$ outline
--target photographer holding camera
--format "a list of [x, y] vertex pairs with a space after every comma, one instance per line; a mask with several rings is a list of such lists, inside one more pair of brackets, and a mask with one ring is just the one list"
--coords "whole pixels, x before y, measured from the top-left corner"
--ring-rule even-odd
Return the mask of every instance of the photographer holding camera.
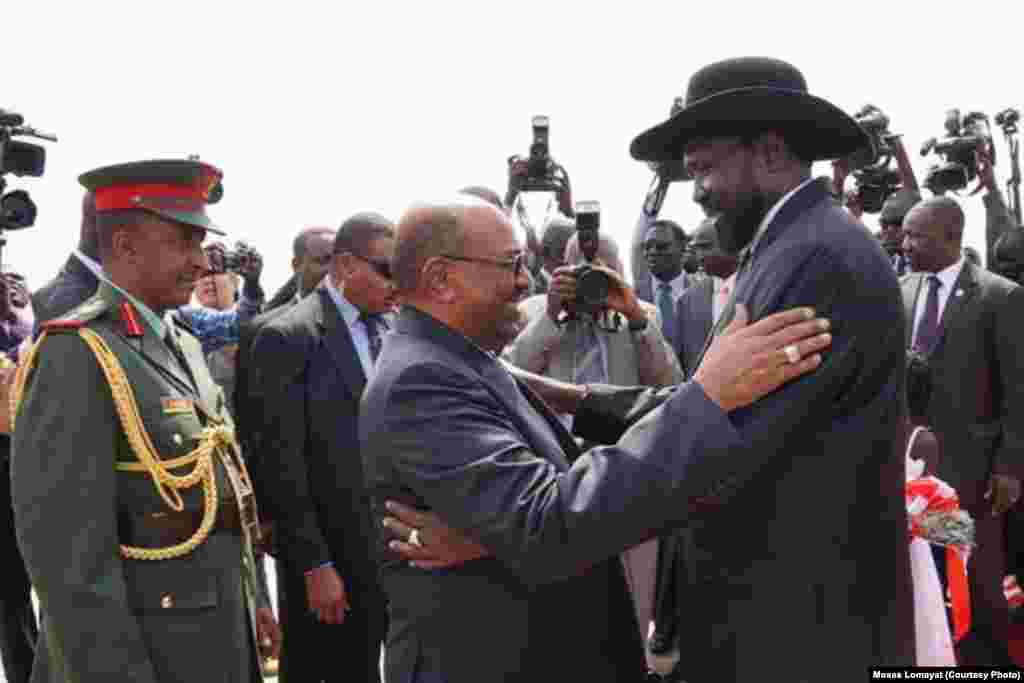
[[[577, 213], [577, 232], [566, 247], [566, 266], [556, 269], [547, 294], [531, 296], [519, 304], [528, 321], [525, 329], [502, 353], [503, 358], [518, 367], [562, 381], [630, 386], [640, 385], [663, 387], [682, 382], [682, 372], [671, 348], [662, 336], [660, 315], [654, 305], [641, 301], [622, 276], [622, 266], [613, 242], [585, 224], [587, 213], [579, 209]], [[657, 542], [652, 540], [629, 550], [622, 556], [643, 639], [651, 618], [657, 550]], [[572, 417], [563, 416], [568, 423]]]
[[[197, 283], [196, 293], [200, 306], [190, 305], [178, 309], [179, 316], [190, 326], [201, 343], [205, 355], [229, 345], [237, 345], [239, 338], [239, 325], [255, 316], [260, 312], [264, 296], [259, 280], [263, 265], [262, 258], [256, 250], [241, 242], [237, 243], [235, 252], [229, 252], [222, 243], [216, 242], [205, 248], [212, 268]], [[236, 303], [237, 276], [243, 279], [241, 294]]]

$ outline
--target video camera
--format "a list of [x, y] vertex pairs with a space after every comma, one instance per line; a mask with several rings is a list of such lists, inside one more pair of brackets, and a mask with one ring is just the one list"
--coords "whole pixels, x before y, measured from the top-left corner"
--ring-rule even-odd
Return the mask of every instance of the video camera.
[[849, 157], [848, 162], [855, 180], [857, 197], [864, 212], [871, 214], [879, 213], [887, 199], [900, 188], [900, 176], [898, 170], [890, 168], [894, 152], [891, 142], [892, 135], [889, 131], [889, 118], [878, 108], [869, 104], [854, 114], [854, 118], [870, 138], [870, 145], [859, 150]]
[[[24, 125], [24, 117], [18, 113], [0, 108], [0, 231], [23, 229], [33, 225], [37, 214], [36, 206], [25, 190], [14, 190], [5, 194], [6, 184], [5, 175], [11, 174], [17, 177], [42, 177], [45, 167], [45, 147], [12, 139], [16, 137], [32, 137], [57, 142], [56, 137]], [[5, 243], [0, 235], [0, 247]]]
[[[660, 177], [669, 182], [686, 181], [692, 180], [693, 178], [686, 169], [685, 160], [676, 160], [661, 162], [648, 162], [648, 166]], [[670, 109], [670, 119], [684, 109], [684, 99], [676, 96]]]
[[984, 147], [988, 148], [994, 164], [994, 149], [987, 116], [980, 112], [971, 112], [961, 118], [960, 109], [950, 109], [946, 115], [945, 125], [947, 136], [943, 138], [932, 138], [924, 142], [920, 151], [922, 157], [932, 152], [941, 157], [945, 163], [933, 165], [924, 179], [924, 185], [936, 194], [965, 189], [969, 183], [978, 176], [978, 168], [975, 152]]
[[577, 240], [585, 261], [574, 268], [574, 274], [576, 278], [576, 294], [572, 313], [586, 313], [597, 316], [605, 307], [612, 283], [606, 274], [593, 268], [599, 244], [600, 214], [600, 204], [596, 201], [581, 201], [576, 203]]

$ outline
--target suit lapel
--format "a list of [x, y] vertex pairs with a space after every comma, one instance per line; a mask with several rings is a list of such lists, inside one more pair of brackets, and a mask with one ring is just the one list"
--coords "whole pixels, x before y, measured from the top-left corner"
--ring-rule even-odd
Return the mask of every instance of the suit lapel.
[[913, 342], [915, 313], [917, 301], [924, 278], [921, 274], [915, 274], [910, 276], [903, 282], [901, 287], [903, 296], [903, 300], [906, 324], [906, 334], [905, 347], [909, 349]]
[[693, 318], [700, 323], [698, 327], [703, 333], [701, 338], [706, 339], [714, 324], [714, 280], [710, 277], [706, 280], [705, 291], [702, 304], [699, 310], [693, 312]]
[[357, 400], [361, 397], [367, 381], [362, 365], [348, 328], [337, 307], [326, 290], [321, 287], [313, 294], [319, 297], [319, 306], [317, 310], [317, 323], [323, 335], [323, 341], [339, 372], [352, 394]]
[[938, 353], [945, 343], [947, 332], [951, 326], [970, 304], [977, 292], [978, 288], [976, 273], [972, 263], [965, 261], [961, 272], [950, 293], [940, 321], [940, 336], [933, 353]]

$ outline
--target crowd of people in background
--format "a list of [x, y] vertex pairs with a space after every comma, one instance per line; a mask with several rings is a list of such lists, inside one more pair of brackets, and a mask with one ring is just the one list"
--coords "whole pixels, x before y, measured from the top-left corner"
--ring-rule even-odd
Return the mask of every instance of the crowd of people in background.
[[[363, 211], [330, 226], [298, 227], [289, 259], [293, 275], [268, 298], [261, 283], [264, 255], [248, 244], [200, 243], [217, 228], [204, 214], [220, 171], [198, 161], [139, 162], [87, 172], [78, 243], [54, 280], [36, 287], [11, 271], [0, 277], [0, 379], [4, 385], [0, 533], [9, 571], [0, 596], [0, 649], [7, 681], [205, 680], [210, 667], [240, 681], [275, 672], [282, 682], [523, 680], [556, 672], [586, 680], [746, 681], [769, 670], [788, 680], [862, 680], [865, 665], [921, 663], [923, 643], [941, 640], [949, 664], [1012, 665], [1004, 579], [1024, 569], [1020, 501], [1024, 462], [1024, 295], [1012, 245], [1019, 234], [985, 149], [976, 150], [989, 249], [984, 258], [964, 245], [965, 217], [960, 203], [946, 195], [925, 196], [896, 137], [901, 189], [884, 200], [875, 232], [847, 184], [847, 154], [864, 141], [850, 118], [810, 102], [800, 72], [778, 60], [728, 60], [695, 74], [684, 111], [636, 140], [632, 154], [645, 160], [686, 159], [705, 219], [689, 226], [644, 210], [628, 244], [579, 223], [568, 181], [554, 195], [555, 210], [536, 226], [519, 207], [528, 165], [511, 163], [505, 195], [476, 184], [454, 191], [450, 203], [417, 206], [398, 219]], [[914, 623], [903, 498], [905, 454], [953, 487], [975, 523], [976, 544], [968, 563], [971, 630], [937, 635]], [[737, 99], [751, 120], [724, 130], [701, 107], [728, 84], [753, 92], [762, 80], [795, 95], [762, 94], [766, 110]], [[809, 305], [830, 331], [823, 347], [746, 323]], [[135, 439], [114, 381], [83, 330], [91, 330], [123, 368], [145, 436]], [[822, 356], [729, 402], [721, 392], [754, 385], [751, 364], [777, 348], [786, 368]], [[220, 511], [207, 529], [199, 482], [177, 483], [208, 454]], [[210, 534], [186, 559], [136, 560], [131, 548], [186, 544], [196, 526]], [[606, 299], [596, 312], [581, 307], [582, 265], [600, 272]], [[910, 395], [904, 390], [907, 354], [928, 359], [927, 389]], [[762, 346], [738, 365], [739, 335], [748, 328]], [[811, 111], [830, 122], [815, 133], [788, 127]], [[810, 162], [840, 157], [830, 178], [810, 177]], [[220, 531], [252, 542], [253, 552], [220, 541]], [[252, 571], [227, 580], [230, 554]], [[266, 570], [275, 566], [277, 599], [270, 600]], [[721, 464], [743, 452], [749, 471]], [[143, 193], [142, 203], [123, 200], [125, 186]], [[41, 624], [31, 605], [32, 586], [40, 595]], [[260, 518], [247, 511], [250, 484]], [[146, 465], [146, 448], [166, 462]], [[944, 555], [935, 562], [945, 586]]]

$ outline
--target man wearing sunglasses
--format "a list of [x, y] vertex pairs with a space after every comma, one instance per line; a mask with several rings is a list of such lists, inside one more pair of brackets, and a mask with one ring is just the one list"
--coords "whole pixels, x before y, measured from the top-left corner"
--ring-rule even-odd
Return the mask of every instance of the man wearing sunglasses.
[[281, 662], [282, 677], [294, 682], [342, 680], [377, 681], [381, 642], [387, 627], [384, 602], [377, 584], [372, 541], [375, 537], [363, 479], [357, 429], [359, 402], [366, 382], [371, 378], [383, 336], [388, 330], [394, 294], [389, 264], [394, 244], [393, 223], [377, 213], [360, 213], [346, 220], [337, 231], [327, 274], [317, 289], [287, 311], [267, 322], [256, 335], [252, 352], [253, 382], [264, 399], [255, 418], [264, 434], [257, 445], [259, 488], [275, 519], [288, 617], [284, 627], [284, 650]]

